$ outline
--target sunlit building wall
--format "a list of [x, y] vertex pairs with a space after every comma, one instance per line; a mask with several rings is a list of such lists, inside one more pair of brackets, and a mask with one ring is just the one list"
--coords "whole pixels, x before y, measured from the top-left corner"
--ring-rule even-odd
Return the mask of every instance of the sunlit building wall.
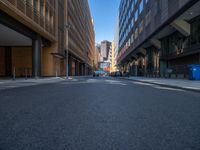
[[[66, 73], [66, 51], [69, 50], [69, 75], [80, 75], [89, 74], [93, 65], [95, 47], [94, 40], [94, 28], [87, 0], [77, 1], [79, 0], [22, 0], [0, 0], [0, 35], [6, 35], [4, 36], [0, 36], [0, 76], [11, 77], [15, 71], [16, 76], [23, 77], [28, 76], [28, 77], [51, 76], [64, 76]], [[70, 29], [65, 27], [70, 24]]]

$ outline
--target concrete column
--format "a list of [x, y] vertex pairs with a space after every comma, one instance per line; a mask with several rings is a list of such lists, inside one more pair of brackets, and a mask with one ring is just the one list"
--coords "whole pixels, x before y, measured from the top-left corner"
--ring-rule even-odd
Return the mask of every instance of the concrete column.
[[79, 63], [76, 59], [75, 64], [75, 75], [78, 76], [80, 75], [79, 70]]
[[160, 61], [160, 75], [161, 77], [165, 77], [166, 76], [167, 62], [165, 61]]
[[200, 52], [199, 54], [199, 65], [200, 63]]
[[[11, 77], [12, 75], [12, 47], [5, 47], [5, 74], [7, 77]], [[14, 65], [13, 68], [15, 67]]]
[[84, 76], [84, 63], [81, 63], [81, 75]]
[[68, 70], [69, 76], [72, 76], [72, 58], [70, 57], [68, 57]]
[[40, 36], [38, 35], [36, 40], [35, 38], [32, 42], [33, 52], [32, 67], [32, 76], [35, 78], [37, 78], [41, 76], [41, 57], [42, 45], [42, 41]]
[[88, 70], [87, 65], [86, 63], [84, 67], [85, 72], [85, 76], [87, 76], [87, 68]]
[[79, 73], [81, 77], [83, 75], [82, 68], [82, 63], [79, 63]]
[[144, 76], [147, 76], [147, 55], [145, 55], [144, 58]]

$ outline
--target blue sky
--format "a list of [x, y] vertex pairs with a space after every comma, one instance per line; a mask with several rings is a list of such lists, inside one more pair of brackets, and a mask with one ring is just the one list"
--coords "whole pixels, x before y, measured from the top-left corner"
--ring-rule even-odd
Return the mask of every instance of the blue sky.
[[118, 15], [118, 11], [120, 0], [89, 0], [89, 3], [91, 11], [92, 16], [94, 20], [95, 32], [96, 43], [100, 43], [102, 40], [106, 40], [113, 41], [114, 35], [114, 31], [116, 24], [117, 17]]

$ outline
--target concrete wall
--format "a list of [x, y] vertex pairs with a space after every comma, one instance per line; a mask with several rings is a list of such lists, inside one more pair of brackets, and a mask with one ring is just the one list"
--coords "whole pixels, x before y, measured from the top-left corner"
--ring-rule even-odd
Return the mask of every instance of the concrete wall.
[[54, 68], [54, 64], [53, 55], [50, 54], [54, 52], [53, 51], [52, 48], [48, 47], [44, 47], [46, 48], [43, 48], [42, 53], [42, 76], [51, 76], [55, 75]]
[[50, 47], [44, 47], [42, 51], [42, 76], [47, 76], [45, 77], [52, 76], [62, 76], [64, 71], [62, 70], [65, 70], [65, 63], [59, 58], [52, 55], [52, 53], [56, 53], [57, 51], [57, 44], [55, 44]]
[[[17, 78], [18, 77], [23, 77], [26, 75], [26, 71], [28, 76], [32, 76], [32, 47], [12, 47], [12, 71], [13, 72], [14, 67], [15, 69]], [[42, 71], [42, 76], [57, 76], [55, 75], [60, 76], [64, 75], [66, 71], [65, 66], [66, 66], [64, 61], [59, 58], [54, 57], [51, 53], [55, 52], [55, 48], [52, 46], [53, 47], [43, 48], [42, 53], [42, 65], [41, 63]], [[0, 76], [5, 76], [5, 49], [2, 47], [0, 47]]]
[[25, 74], [25, 70], [23, 69], [29, 69], [28, 74], [30, 75], [32, 72], [32, 47], [12, 47], [12, 71], [15, 67], [16, 72], [16, 76], [24, 76]]
[[59, 75], [64, 76], [66, 75], [66, 61], [65, 60], [61, 60], [60, 69], [61, 74]]
[[5, 74], [5, 49], [2, 47], [0, 47], [0, 76], [4, 76]]

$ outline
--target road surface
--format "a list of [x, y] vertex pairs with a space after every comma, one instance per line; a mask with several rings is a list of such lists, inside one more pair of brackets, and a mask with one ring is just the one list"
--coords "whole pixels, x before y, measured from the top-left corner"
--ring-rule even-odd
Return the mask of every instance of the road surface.
[[192, 92], [169, 88], [148, 84], [111, 78], [89, 78], [70, 82], [65, 81], [54, 83], [0, 90], [0, 150], [196, 150], [200, 149], [200, 94]]

